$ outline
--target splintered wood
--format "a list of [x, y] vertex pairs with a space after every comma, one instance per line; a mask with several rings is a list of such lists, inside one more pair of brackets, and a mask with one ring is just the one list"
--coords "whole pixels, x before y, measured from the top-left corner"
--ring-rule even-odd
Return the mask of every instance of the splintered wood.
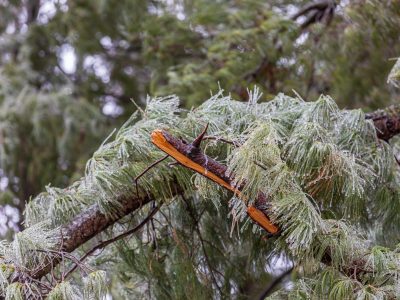
[[[199, 145], [187, 144], [162, 130], [158, 129], [152, 132], [151, 137], [153, 144], [184, 166], [202, 175], [232, 192], [241, 199], [247, 202], [240, 190], [231, 185], [225, 174], [226, 167], [222, 165], [203, 154], [197, 146]], [[247, 207], [247, 212], [251, 219], [271, 234], [277, 233], [279, 229], [275, 226], [263, 212], [254, 206], [251, 205]], [[207, 167], [203, 164], [207, 161]]]

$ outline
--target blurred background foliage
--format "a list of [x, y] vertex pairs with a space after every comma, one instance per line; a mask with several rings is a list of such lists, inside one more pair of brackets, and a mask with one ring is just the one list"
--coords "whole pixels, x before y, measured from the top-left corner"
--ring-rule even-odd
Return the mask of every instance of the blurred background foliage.
[[198, 105], [221, 87], [235, 98], [246, 101], [248, 96], [246, 90], [256, 85], [264, 92], [263, 100], [267, 101], [279, 92], [291, 95], [295, 91], [306, 100], [316, 100], [321, 93], [331, 95], [342, 108], [357, 108], [374, 109], [398, 102], [400, 97], [393, 88], [386, 84], [387, 77], [400, 51], [400, 2], [396, 0], [311, 1], [259, 0], [234, 1], [220, 0], [165, 0], [161, 1], [127, 0], [1, 0], [0, 5], [0, 170], [0, 235], [10, 237], [14, 231], [22, 228], [22, 214], [27, 200], [41, 192], [47, 184], [61, 187], [66, 186], [83, 173], [86, 160], [112, 130], [120, 125], [136, 109], [131, 100], [141, 107], [147, 94], [156, 95], [177, 94], [187, 108]]

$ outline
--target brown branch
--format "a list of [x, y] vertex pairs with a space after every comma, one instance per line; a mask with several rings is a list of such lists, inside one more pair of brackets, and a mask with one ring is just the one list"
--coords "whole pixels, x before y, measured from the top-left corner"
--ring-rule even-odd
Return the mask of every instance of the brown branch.
[[[91, 206], [73, 219], [70, 223], [63, 226], [61, 230], [63, 234], [63, 237], [60, 242], [64, 245], [60, 251], [70, 253], [112, 225], [120, 219], [152, 200], [149, 196], [140, 197], [124, 198], [118, 199], [120, 204], [118, 211], [114, 215], [110, 216], [103, 214], [97, 204]], [[32, 277], [38, 279], [44, 276], [60, 263], [60, 258], [53, 258], [44, 266], [32, 272]], [[21, 274], [15, 274], [13, 280], [18, 282]]]
[[324, 1], [321, 1], [313, 3], [306, 5], [302, 8], [294, 15], [290, 18], [293, 20], [295, 20], [301, 16], [302, 16], [308, 13], [312, 10], [325, 10], [328, 5], [332, 4], [332, 1], [328, 0]]
[[293, 266], [287, 270], [274, 279], [262, 293], [259, 298], [259, 300], [263, 300], [273, 292], [276, 287], [282, 282], [284, 278], [291, 274], [292, 270], [293, 272], [294, 267]]
[[366, 119], [372, 120], [376, 129], [378, 138], [387, 141], [396, 135], [400, 133], [400, 104], [396, 104], [398, 105], [393, 105], [385, 109], [366, 114]]
[[144, 225], [148, 223], [158, 211], [160, 207], [160, 206], [156, 207], [155, 207], [143, 221], [133, 228], [123, 233], [105, 241], [101, 242], [100, 243], [96, 245], [87, 252], [79, 259], [79, 263], [77, 263], [65, 274], [65, 278], [73, 272], [79, 265], [81, 263], [88, 257], [93, 254], [96, 250], [102, 249], [111, 244], [140, 230]]
[[201, 143], [203, 140], [206, 134], [209, 124], [207, 123], [205, 127], [201, 133], [196, 138], [191, 144], [194, 148], [199, 148]]

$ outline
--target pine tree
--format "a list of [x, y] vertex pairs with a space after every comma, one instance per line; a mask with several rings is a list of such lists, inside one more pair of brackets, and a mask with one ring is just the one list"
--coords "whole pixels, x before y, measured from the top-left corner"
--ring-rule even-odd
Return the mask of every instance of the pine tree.
[[[387, 73], [393, 86], [399, 85], [399, 60], [389, 72], [399, 51], [399, 1], [352, 1], [346, 4], [326, 0], [310, 4], [305, 1], [224, 1], [218, 2], [202, 0], [168, 4], [156, 1], [76, 1], [65, 4], [58, 2], [54, 16], [45, 21], [40, 12], [41, 1], [11, 1], [9, 10], [0, 2], [1, 58], [0, 102], [0, 139], [1, 177], [8, 180], [7, 190], [1, 192], [0, 205], [8, 204], [26, 213], [13, 240], [0, 242], [0, 298], [13, 299], [101, 299], [107, 292], [117, 299], [146, 298], [169, 299], [279, 298], [332, 299], [397, 299], [400, 289], [398, 277], [399, 261], [399, 155], [400, 109], [398, 105], [366, 114], [360, 110], [343, 110], [329, 97], [318, 94], [331, 94], [341, 107], [383, 107], [398, 100], [398, 90], [385, 84]], [[77, 57], [77, 71], [68, 74], [59, 64], [62, 47], [73, 47]], [[84, 167], [84, 163], [111, 127], [118, 126], [125, 118], [129, 120], [116, 132], [112, 132]], [[111, 102], [122, 110], [116, 115], [101, 115], [101, 106]], [[104, 78], [87, 61], [95, 57], [108, 67]], [[130, 96], [137, 100], [137, 106], [130, 105]], [[216, 94], [204, 102], [211, 90]], [[156, 96], [145, 99], [147, 91]], [[179, 96], [161, 96], [172, 93]]]

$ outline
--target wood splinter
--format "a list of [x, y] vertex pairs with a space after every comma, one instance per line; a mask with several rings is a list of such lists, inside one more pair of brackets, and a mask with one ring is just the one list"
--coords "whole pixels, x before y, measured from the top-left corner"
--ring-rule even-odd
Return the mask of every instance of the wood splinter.
[[[248, 202], [239, 189], [235, 188], [231, 183], [232, 179], [226, 175], [227, 167], [214, 160], [203, 153], [200, 148], [201, 142], [207, 130], [208, 123], [203, 131], [192, 143], [188, 144], [180, 139], [176, 138], [165, 131], [158, 129], [154, 130], [151, 135], [151, 139], [154, 145], [173, 158], [178, 162], [184, 166], [191, 169], [229, 190], [245, 202]], [[257, 202], [260, 204], [266, 204], [266, 196], [260, 193], [255, 206], [252, 205], [248, 206], [247, 210], [248, 216], [269, 233], [274, 234], [279, 230], [260, 209], [257, 208]]]

